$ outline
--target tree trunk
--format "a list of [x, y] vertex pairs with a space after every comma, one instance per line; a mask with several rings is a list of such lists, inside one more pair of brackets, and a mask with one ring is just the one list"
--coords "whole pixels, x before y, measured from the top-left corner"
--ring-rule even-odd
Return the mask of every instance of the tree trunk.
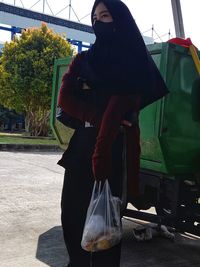
[[38, 136], [47, 137], [48, 135], [49, 129], [49, 125], [50, 111], [46, 111], [41, 110], [37, 111], [31, 111], [27, 114], [26, 119], [27, 117], [27, 125], [31, 136]]
[[25, 132], [28, 133], [30, 132], [29, 127], [30, 129], [30, 121], [29, 116], [27, 113], [25, 116]]

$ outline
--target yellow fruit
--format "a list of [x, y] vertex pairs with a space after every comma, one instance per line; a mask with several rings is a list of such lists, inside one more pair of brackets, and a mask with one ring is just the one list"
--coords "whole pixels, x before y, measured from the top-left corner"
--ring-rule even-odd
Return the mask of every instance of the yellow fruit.
[[97, 245], [97, 250], [105, 250], [110, 248], [110, 244], [109, 240], [107, 240], [104, 236], [104, 239], [98, 240]]

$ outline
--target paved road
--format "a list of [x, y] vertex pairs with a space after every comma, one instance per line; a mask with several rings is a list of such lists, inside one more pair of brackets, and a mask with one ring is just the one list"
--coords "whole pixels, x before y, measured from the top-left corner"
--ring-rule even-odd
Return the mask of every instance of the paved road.
[[[62, 185], [63, 173], [63, 169], [55, 164], [60, 157], [60, 153], [24, 153], [0, 152], [0, 256], [0, 267], [41, 267], [45, 266], [58, 267], [64, 266], [67, 261], [67, 254], [64, 246], [60, 224], [60, 196]], [[132, 230], [137, 224], [128, 220], [123, 220], [124, 229], [122, 257], [121, 267], [187, 267], [200, 266], [200, 239], [190, 235], [184, 235], [176, 234], [176, 238], [174, 242], [158, 237], [146, 242], [137, 242], [133, 239]]]

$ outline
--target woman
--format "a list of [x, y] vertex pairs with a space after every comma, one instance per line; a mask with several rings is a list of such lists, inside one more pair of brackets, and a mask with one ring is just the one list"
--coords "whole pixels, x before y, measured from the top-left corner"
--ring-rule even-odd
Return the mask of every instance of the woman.
[[[66, 168], [62, 196], [62, 224], [64, 236], [70, 259], [69, 267], [98, 267], [102, 266], [117, 267], [120, 263], [121, 244], [105, 251], [90, 254], [83, 250], [80, 246], [84, 224], [94, 182], [94, 179], [99, 180], [109, 179], [110, 184], [113, 195], [121, 197], [123, 169], [123, 143], [126, 135], [128, 187], [128, 193], [130, 197], [139, 195], [138, 184], [139, 162], [140, 149], [139, 140], [138, 112], [141, 108], [164, 96], [168, 91], [159, 73], [147, 51], [141, 35], [130, 12], [124, 3], [118, 0], [96, 0], [92, 10], [92, 24], [96, 38], [94, 45], [86, 52], [77, 55], [71, 64], [68, 71], [63, 77], [59, 97], [59, 106], [69, 115], [79, 120], [80, 123], [71, 139], [68, 147], [58, 164]], [[124, 124], [125, 134], [120, 129]]]

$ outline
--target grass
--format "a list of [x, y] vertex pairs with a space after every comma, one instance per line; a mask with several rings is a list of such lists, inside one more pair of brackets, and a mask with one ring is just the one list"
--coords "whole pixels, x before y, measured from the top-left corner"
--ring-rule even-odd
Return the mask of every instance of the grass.
[[0, 144], [22, 144], [39, 145], [58, 145], [58, 142], [54, 139], [46, 138], [42, 138], [28, 137], [23, 135], [25, 134], [12, 133], [8, 133], [0, 132]]

